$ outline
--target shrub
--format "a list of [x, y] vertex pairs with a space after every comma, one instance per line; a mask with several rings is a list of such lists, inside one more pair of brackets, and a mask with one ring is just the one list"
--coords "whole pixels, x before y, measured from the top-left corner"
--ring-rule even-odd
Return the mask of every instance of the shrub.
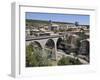
[[58, 65], [71, 65], [70, 60], [70, 58], [68, 57], [64, 57], [60, 59], [58, 63]]
[[43, 54], [42, 49], [38, 48], [35, 48], [34, 46], [30, 44], [29, 46], [26, 46], [26, 67], [30, 67], [39, 66], [46, 66], [50, 65], [46, 56], [42, 56]]
[[77, 65], [82, 63], [77, 59], [72, 58], [68, 57], [63, 57], [58, 61], [58, 65]]

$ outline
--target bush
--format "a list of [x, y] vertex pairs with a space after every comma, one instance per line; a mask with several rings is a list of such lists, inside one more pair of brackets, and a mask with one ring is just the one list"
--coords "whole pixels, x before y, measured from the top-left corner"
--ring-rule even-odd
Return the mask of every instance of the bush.
[[64, 57], [60, 59], [58, 63], [58, 65], [71, 65], [70, 60], [70, 58], [66, 57]]
[[58, 63], [58, 65], [77, 65], [82, 63], [77, 59], [72, 58], [68, 57], [64, 57], [60, 59]]
[[48, 66], [49, 65], [47, 57], [43, 57], [42, 55], [43, 55], [42, 49], [38, 48], [36, 48], [32, 45], [28, 45], [30, 46], [26, 46], [26, 67], [30, 67], [39, 66]]

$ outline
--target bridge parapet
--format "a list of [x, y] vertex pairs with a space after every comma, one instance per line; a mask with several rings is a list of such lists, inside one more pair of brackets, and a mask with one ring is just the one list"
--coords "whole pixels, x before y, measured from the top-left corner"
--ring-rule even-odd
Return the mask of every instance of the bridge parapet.
[[37, 40], [48, 39], [55, 38], [64, 37], [64, 35], [55, 35], [51, 36], [44, 36], [40, 37], [42, 36], [38, 37], [26, 37], [26, 41]]

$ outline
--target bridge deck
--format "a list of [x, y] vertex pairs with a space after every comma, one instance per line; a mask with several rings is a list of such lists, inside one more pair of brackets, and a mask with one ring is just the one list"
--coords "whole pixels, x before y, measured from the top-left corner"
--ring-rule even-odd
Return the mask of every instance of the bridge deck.
[[36, 37], [26, 37], [26, 41], [35, 40], [39, 40], [43, 39], [54, 38], [63, 37], [63, 35], [54, 35], [52, 36], [44, 36], [40, 37], [42, 36]]

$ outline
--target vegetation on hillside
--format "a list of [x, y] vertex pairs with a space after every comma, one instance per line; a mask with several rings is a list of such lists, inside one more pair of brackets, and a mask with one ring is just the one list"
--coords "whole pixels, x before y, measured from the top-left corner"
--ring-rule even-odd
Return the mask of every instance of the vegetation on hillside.
[[36, 48], [31, 44], [28, 46], [26, 46], [26, 67], [40, 66], [46, 66], [50, 65], [46, 56], [43, 56], [43, 52], [42, 51], [39, 47], [37, 48]]
[[82, 63], [77, 59], [72, 58], [68, 57], [63, 57], [58, 61], [58, 65], [74, 65], [78, 64], [77, 65]]

